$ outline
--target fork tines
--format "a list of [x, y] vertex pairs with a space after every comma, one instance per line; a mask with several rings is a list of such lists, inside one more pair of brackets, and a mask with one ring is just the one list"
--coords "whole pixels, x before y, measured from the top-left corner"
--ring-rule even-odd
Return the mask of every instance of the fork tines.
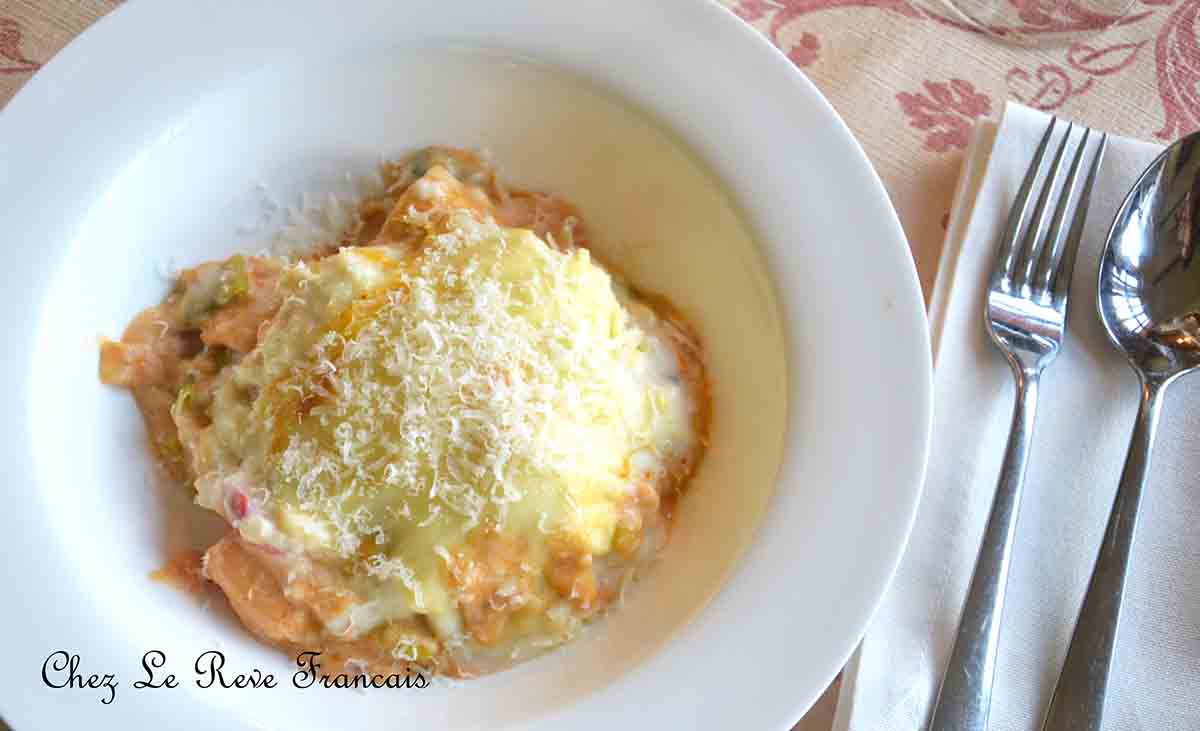
[[[1043, 135], [1018, 191], [999, 244], [997, 261], [992, 280], [992, 288], [1014, 296], [1057, 304], [1065, 302], [1093, 184], [1106, 147], [1107, 135], [1102, 134], [1077, 201], [1069, 228], [1064, 232], [1064, 223], [1073, 198], [1081, 165], [1092, 131], [1086, 128], [1077, 143], [1065, 180], [1060, 180], [1062, 164], [1072, 136], [1073, 124], [1069, 124], [1058, 145], [1038, 193], [1031, 217], [1027, 216], [1045, 154], [1059, 120], [1053, 117]], [[1057, 201], [1047, 223], [1049, 202], [1055, 189], [1058, 193]]]

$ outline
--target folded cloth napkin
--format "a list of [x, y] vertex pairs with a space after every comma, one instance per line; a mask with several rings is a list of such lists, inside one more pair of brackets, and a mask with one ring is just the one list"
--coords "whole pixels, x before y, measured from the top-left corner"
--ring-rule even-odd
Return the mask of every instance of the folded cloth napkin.
[[[998, 236], [1048, 116], [1010, 103], [998, 125], [984, 122], [977, 128], [962, 171], [931, 307], [935, 371], [934, 433], [927, 482], [905, 557], [859, 648], [845, 672], [834, 728], [840, 731], [904, 731], [926, 727], [954, 637], [992, 499], [1010, 423], [1014, 394], [1012, 375], [982, 326], [984, 295]], [[1097, 180], [1073, 279], [1065, 350], [1044, 374], [1008, 589], [989, 728], [999, 731], [1038, 729], [1059, 672], [1113, 500], [1135, 417], [1139, 391], [1134, 373], [1106, 337], [1096, 309], [1098, 260], [1111, 222], [1128, 188], [1161, 148], [1127, 139], [1112, 138]], [[1200, 374], [1178, 381], [1168, 393], [1135, 538], [1105, 716], [1105, 729], [1200, 730]]]

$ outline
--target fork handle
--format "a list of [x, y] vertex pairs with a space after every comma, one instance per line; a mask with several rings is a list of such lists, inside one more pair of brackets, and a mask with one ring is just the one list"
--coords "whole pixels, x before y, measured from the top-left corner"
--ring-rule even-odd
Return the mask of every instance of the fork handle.
[[1025, 472], [1032, 439], [1038, 392], [1038, 372], [1021, 368], [1014, 365], [1017, 382], [1017, 394], [1007, 447], [990, 513], [951, 655], [935, 705], [930, 731], [986, 731], [996, 662], [1000, 624], [1012, 554], [1012, 548]]
[[1113, 507], [1062, 670], [1058, 679], [1042, 729], [1046, 731], [1100, 731], [1108, 676], [1117, 633], [1125, 579], [1135, 530], [1140, 499], [1144, 485], [1160, 413], [1164, 382], [1143, 379], [1141, 404]]

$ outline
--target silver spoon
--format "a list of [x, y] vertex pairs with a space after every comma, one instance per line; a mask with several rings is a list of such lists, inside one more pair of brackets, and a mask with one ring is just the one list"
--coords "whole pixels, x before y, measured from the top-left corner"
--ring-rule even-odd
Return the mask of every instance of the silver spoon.
[[1200, 238], [1200, 132], [1179, 140], [1160, 155], [1138, 179], [1116, 216], [1100, 263], [1098, 309], [1110, 339], [1126, 354], [1141, 383], [1141, 403], [1112, 511], [1072, 638], [1042, 731], [1100, 731], [1107, 681], [1117, 631], [1126, 572], [1141, 497], [1165, 388], [1185, 373], [1200, 368], [1200, 256], [1196, 256]]

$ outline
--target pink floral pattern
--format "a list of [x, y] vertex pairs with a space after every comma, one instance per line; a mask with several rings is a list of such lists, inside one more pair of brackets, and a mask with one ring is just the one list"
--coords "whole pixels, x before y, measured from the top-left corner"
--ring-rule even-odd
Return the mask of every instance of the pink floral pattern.
[[1070, 98], [1088, 91], [1093, 83], [1090, 78], [1077, 85], [1070, 75], [1061, 65], [1051, 63], [1040, 65], [1032, 72], [1020, 67], [1011, 68], [1005, 77], [1010, 96], [1015, 100], [1031, 107], [1047, 111], [1056, 110], [1063, 106]]
[[1144, 41], [1120, 43], [1099, 47], [1077, 42], [1069, 47], [1066, 54], [1066, 61], [1070, 67], [1093, 76], [1106, 76], [1125, 70], [1137, 61], [1139, 52], [1148, 42]]
[[1090, 91], [1099, 78], [1119, 73], [1134, 64], [1147, 41], [1136, 41], [1100, 46], [1078, 43], [1070, 45], [1065, 52], [1062, 63], [1046, 63], [1038, 65], [1033, 71], [1023, 67], [1014, 67], [1007, 72], [1006, 81], [1010, 97], [1031, 107], [1049, 111], [1058, 110], [1071, 98]]
[[810, 65], [817, 60], [818, 55], [821, 45], [819, 38], [815, 35], [811, 33], [806, 32], [801, 35], [799, 42], [791, 47], [787, 54], [790, 59], [798, 66], [803, 67]]
[[[1107, 80], [1137, 66], [1149, 46], [1154, 45], [1157, 85], [1166, 124], [1155, 134], [1162, 139], [1172, 139], [1200, 127], [1200, 0], [1140, 0], [1134, 10], [1122, 17], [1090, 11], [1085, 0], [1008, 0], [1017, 9], [1018, 25], [988, 27], [990, 33], [1031, 35], [1096, 30], [1114, 25], [1137, 30], [1145, 25], [1152, 35], [1130, 39], [1127, 31], [1120, 42], [1102, 43], [1102, 34], [1055, 51], [1049, 60], [1042, 54], [1031, 54], [1032, 62], [1011, 67], [1003, 77], [1009, 98], [1045, 111], [1060, 111], [1074, 99], [1087, 94]], [[825, 45], [817, 31], [807, 28], [794, 29], [811, 13], [857, 7], [900, 15], [916, 22], [931, 21], [975, 33], [980, 30], [930, 11], [930, 5], [912, 0], [740, 0], [732, 5], [735, 13], [760, 28], [799, 67], [809, 67], [819, 62]], [[964, 147], [971, 121], [992, 109], [991, 99], [962, 78], [945, 83], [925, 82], [921, 92], [901, 92], [895, 96], [912, 129], [924, 133], [923, 148], [944, 153]], [[1162, 13], [1170, 12], [1163, 23]]]
[[1099, 30], [1115, 23], [1126, 24], [1142, 18], [1147, 14], [1123, 17], [1115, 16], [1097, 12], [1087, 9], [1086, 4], [1075, 0], [1007, 0], [1018, 10], [1018, 16], [1026, 27], [1013, 29], [1024, 33]]
[[[932, 12], [930, 4], [921, 0], [740, 0], [733, 8], [734, 12], [745, 20], [757, 24], [764, 19], [768, 20], [766, 34], [784, 51], [790, 53], [793, 48], [781, 40], [781, 30], [790, 23], [810, 13], [848, 8], [861, 8], [892, 12], [916, 20], [928, 20], [974, 33], [982, 33], [981, 29], [956, 18]], [[989, 25], [987, 31], [998, 36], [1078, 32], [1103, 29], [1113, 25], [1125, 25], [1137, 22], [1151, 15], [1151, 10], [1122, 17], [1095, 12], [1080, 6], [1080, 0], [1007, 0], [1017, 8], [1021, 23], [1013, 26]], [[1175, 0], [1157, 0], [1165, 4]], [[1149, 4], [1157, 4], [1154, 0], [1150, 0]]]
[[1185, 0], [1176, 6], [1158, 36], [1155, 51], [1158, 91], [1164, 107], [1165, 126], [1155, 134], [1161, 139], [1171, 140], [1200, 128], [1200, 47], [1198, 21], [1200, 17], [1200, 0]]
[[764, 19], [768, 20], [765, 34], [799, 66], [808, 66], [817, 60], [821, 44], [818, 36], [810, 32], [803, 32], [796, 43], [785, 42], [782, 31], [789, 24], [807, 14], [819, 11], [856, 7], [877, 9], [894, 12], [913, 18], [920, 18], [923, 14], [906, 0], [741, 0], [733, 9], [735, 13], [748, 22], [756, 23]]
[[30, 72], [40, 68], [40, 64], [26, 57], [20, 49], [22, 34], [21, 28], [16, 20], [9, 18], [0, 18], [0, 73], [5, 74]]
[[1012, 5], [1018, 9], [1018, 16], [1023, 21], [1031, 25], [1044, 27], [1052, 25], [1054, 21], [1054, 11], [1056, 4], [1053, 0], [1011, 0]]
[[977, 91], [969, 81], [955, 78], [943, 84], [926, 80], [923, 84], [924, 93], [899, 92], [895, 97], [913, 129], [927, 132], [924, 141], [925, 149], [937, 152], [965, 148], [975, 119], [990, 114], [993, 105], [988, 96]]

